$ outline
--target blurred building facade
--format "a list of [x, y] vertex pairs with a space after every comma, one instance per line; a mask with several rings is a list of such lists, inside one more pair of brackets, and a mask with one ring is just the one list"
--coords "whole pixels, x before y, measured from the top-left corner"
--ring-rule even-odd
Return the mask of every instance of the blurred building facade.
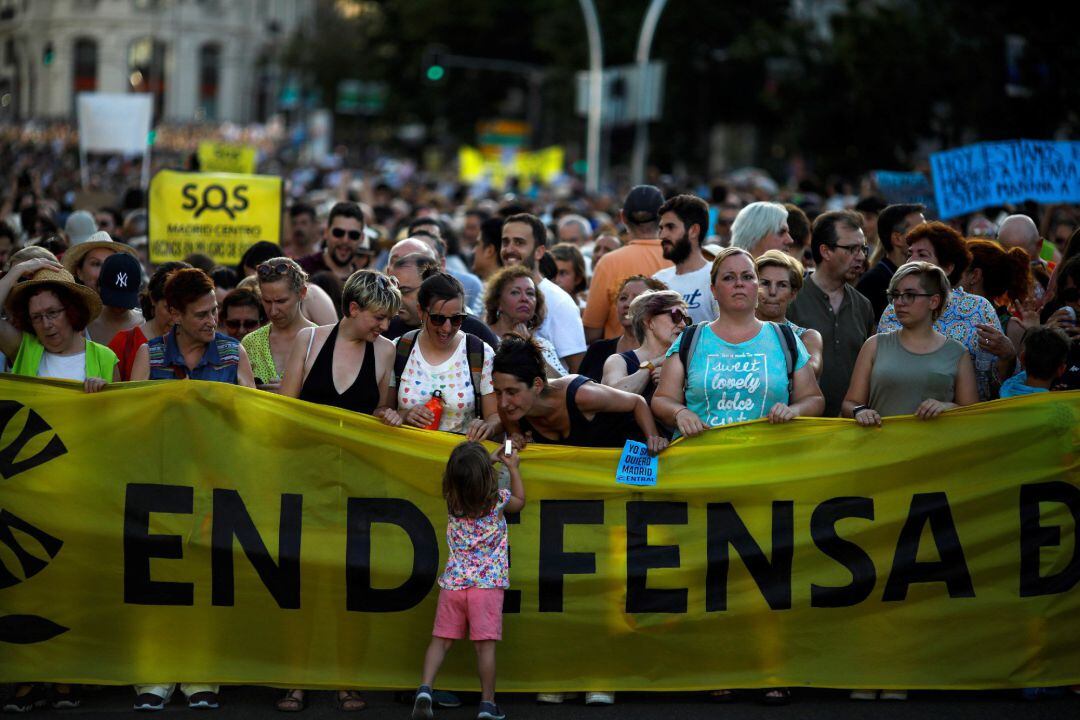
[[149, 92], [155, 97], [155, 119], [169, 121], [229, 121], [243, 123], [264, 120], [274, 113], [284, 80], [276, 62], [280, 49], [297, 25], [312, 15], [314, 0], [0, 0], [0, 120], [53, 119], [74, 118], [77, 93], [91, 91], [116, 93]]

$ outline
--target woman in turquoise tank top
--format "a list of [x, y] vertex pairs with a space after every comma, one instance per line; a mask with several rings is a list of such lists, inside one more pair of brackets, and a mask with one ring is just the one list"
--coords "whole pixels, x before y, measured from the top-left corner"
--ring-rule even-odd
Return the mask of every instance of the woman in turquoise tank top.
[[843, 417], [854, 418], [859, 425], [866, 427], [881, 426], [883, 416], [913, 415], [925, 420], [935, 418], [946, 410], [978, 402], [978, 394], [973, 363], [964, 346], [936, 331], [933, 325], [950, 300], [950, 286], [944, 270], [928, 262], [910, 262], [898, 269], [891, 280], [888, 293], [901, 326], [899, 330], [875, 335], [868, 339], [859, 354], [842, 410]]

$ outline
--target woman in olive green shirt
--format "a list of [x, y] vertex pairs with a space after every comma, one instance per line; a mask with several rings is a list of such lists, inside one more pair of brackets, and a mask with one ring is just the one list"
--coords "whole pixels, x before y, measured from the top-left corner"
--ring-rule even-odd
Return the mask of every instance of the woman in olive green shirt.
[[307, 275], [294, 260], [284, 257], [277, 257], [257, 265], [256, 272], [263, 306], [270, 323], [246, 335], [241, 342], [249, 356], [257, 385], [261, 389], [277, 392], [286, 367], [291, 347], [299, 331], [315, 325], [301, 313], [302, 304], [307, 294]]

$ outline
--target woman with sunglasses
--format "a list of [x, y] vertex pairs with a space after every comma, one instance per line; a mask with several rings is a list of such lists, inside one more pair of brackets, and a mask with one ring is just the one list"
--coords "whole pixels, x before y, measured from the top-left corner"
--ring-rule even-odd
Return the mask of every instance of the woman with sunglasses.
[[301, 305], [307, 294], [307, 275], [294, 260], [286, 257], [277, 257], [259, 264], [256, 269], [261, 303], [269, 323], [245, 335], [241, 342], [248, 353], [258, 388], [272, 392], [278, 392], [290, 352], [299, 331], [316, 325], [301, 314]]
[[631, 302], [628, 312], [634, 336], [640, 344], [638, 348], [610, 356], [604, 365], [603, 384], [643, 396], [647, 403], [651, 401], [668, 348], [691, 322], [686, 304], [681, 293], [670, 290], [645, 292]]
[[979, 400], [973, 363], [963, 344], [935, 330], [935, 323], [952, 300], [949, 280], [941, 268], [928, 262], [916, 261], [901, 266], [889, 281], [888, 296], [900, 327], [895, 331], [874, 335], [866, 341], [857, 358], [850, 385], [842, 406], [842, 416], [854, 419], [862, 427], [880, 427], [884, 416], [913, 415], [924, 420], [935, 418], [947, 409], [973, 404]]
[[435, 391], [441, 392], [443, 407], [438, 426], [440, 431], [464, 434], [470, 440], [481, 441], [502, 432], [491, 377], [494, 350], [478, 337], [460, 330], [465, 316], [465, 292], [461, 283], [447, 272], [435, 272], [425, 277], [418, 290], [418, 305], [422, 328], [405, 333], [398, 340], [394, 375], [391, 379], [390, 406], [382, 418], [389, 424], [402, 424], [423, 428], [432, 424], [435, 415], [427, 406]]
[[484, 301], [485, 309], [485, 322], [495, 335], [500, 338], [510, 334], [532, 339], [542, 352], [547, 370], [545, 375], [550, 379], [565, 376], [567, 371], [550, 342], [534, 333], [546, 316], [546, 305], [542, 292], [537, 288], [530, 270], [521, 265], [513, 265], [502, 269], [489, 279]]

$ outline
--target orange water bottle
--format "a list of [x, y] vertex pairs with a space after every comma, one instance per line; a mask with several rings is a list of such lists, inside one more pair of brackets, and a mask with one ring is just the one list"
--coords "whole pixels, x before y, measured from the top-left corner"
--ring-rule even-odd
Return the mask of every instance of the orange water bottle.
[[424, 406], [431, 411], [434, 417], [433, 421], [423, 429], [433, 430], [437, 430], [439, 427], [444, 404], [442, 398], [442, 394], [440, 390], [434, 390], [431, 399]]

